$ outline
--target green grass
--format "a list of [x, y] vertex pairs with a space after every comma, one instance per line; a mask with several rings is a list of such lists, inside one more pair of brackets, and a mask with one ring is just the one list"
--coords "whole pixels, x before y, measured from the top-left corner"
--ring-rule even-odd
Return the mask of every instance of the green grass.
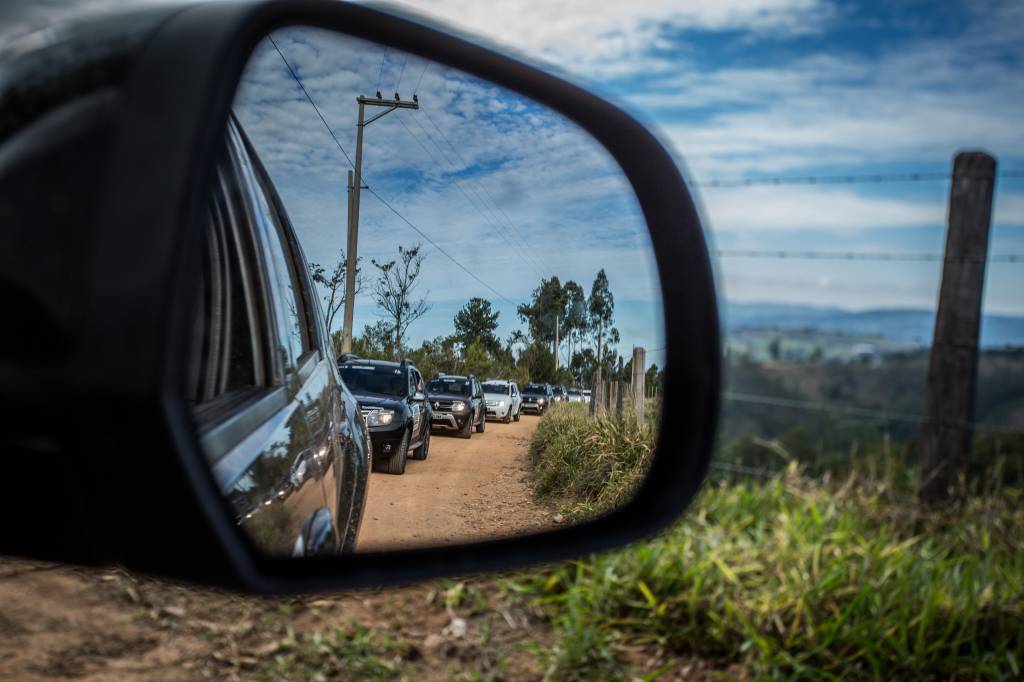
[[630, 496], [645, 476], [652, 452], [653, 426], [651, 422], [640, 424], [630, 415], [604, 415], [594, 419], [590, 418], [584, 403], [555, 404], [541, 421], [530, 443], [531, 480], [535, 491], [542, 499], [561, 503], [570, 517], [579, 518], [595, 515], [622, 505]]
[[[659, 652], [669, 661], [697, 658], [720, 670], [742, 669], [748, 676], [797, 679], [1016, 679], [1024, 662], [1024, 496], [1019, 488], [1002, 488], [951, 509], [924, 514], [879, 482], [853, 476], [837, 483], [805, 478], [794, 465], [785, 477], [766, 481], [725, 480], [707, 487], [681, 524], [652, 540], [620, 551], [511, 578], [508, 587], [547, 610], [558, 640], [548, 659], [552, 679], [625, 678], [633, 674], [627, 653], [636, 647]], [[534, 482], [540, 495], [558, 498], [584, 515], [630, 494], [647, 448], [636, 440], [644, 428], [613, 418], [592, 421], [580, 414], [554, 410], [543, 418], [533, 450]], [[583, 471], [594, 460], [599, 476]]]

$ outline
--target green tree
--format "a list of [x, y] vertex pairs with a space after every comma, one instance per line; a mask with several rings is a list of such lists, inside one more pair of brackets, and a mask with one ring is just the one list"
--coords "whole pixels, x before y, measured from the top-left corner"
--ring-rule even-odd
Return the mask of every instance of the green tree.
[[606, 366], [607, 347], [612, 343], [618, 343], [618, 331], [612, 326], [614, 319], [614, 299], [606, 273], [603, 268], [598, 273], [592, 285], [591, 292], [588, 302], [588, 309], [590, 324], [596, 347], [596, 357], [602, 360], [602, 365]]
[[519, 357], [517, 365], [521, 368], [525, 368], [528, 372], [529, 382], [556, 382], [555, 358], [547, 344], [540, 340], [535, 340], [525, 348]]
[[407, 356], [416, 364], [423, 376], [429, 379], [440, 372], [452, 373], [456, 372], [459, 360], [456, 347], [457, 342], [454, 336], [439, 336], [431, 340], [425, 340], [418, 349], [409, 351]]
[[565, 298], [565, 307], [560, 330], [561, 338], [568, 342], [568, 357], [572, 358], [576, 349], [582, 345], [588, 333], [590, 323], [586, 295], [582, 286], [569, 279], [562, 288]]
[[374, 288], [374, 294], [377, 304], [387, 316], [386, 320], [392, 336], [392, 346], [395, 357], [400, 357], [403, 350], [403, 342], [410, 325], [425, 314], [430, 308], [425, 298], [416, 298], [414, 292], [417, 286], [425, 254], [422, 251], [422, 245], [418, 244], [411, 247], [398, 246], [399, 256], [397, 261], [393, 260], [385, 262], [371, 261], [378, 271], [378, 275]]
[[501, 351], [501, 343], [495, 333], [498, 323], [499, 311], [493, 311], [490, 301], [477, 297], [473, 297], [456, 314], [454, 320], [455, 336], [464, 349], [477, 342], [489, 352], [496, 354]]
[[556, 320], [565, 316], [565, 308], [566, 300], [565, 293], [558, 277], [554, 276], [549, 279], [542, 280], [541, 284], [532, 294], [531, 302], [527, 304], [522, 304], [517, 307], [517, 312], [523, 322], [527, 324], [531, 338], [552, 345], [555, 339]]

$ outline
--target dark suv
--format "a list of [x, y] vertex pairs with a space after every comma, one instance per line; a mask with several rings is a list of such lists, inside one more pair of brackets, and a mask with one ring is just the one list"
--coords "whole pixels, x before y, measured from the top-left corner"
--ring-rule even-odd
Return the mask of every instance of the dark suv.
[[231, 119], [208, 206], [204, 265], [195, 306], [189, 368], [185, 381], [204, 450], [217, 483], [234, 508], [238, 521], [261, 548], [273, 554], [314, 555], [354, 549], [366, 497], [369, 463], [368, 435], [356, 403], [340, 379], [319, 302], [302, 252], [280, 199], [240, 125]]
[[343, 356], [339, 363], [342, 379], [357, 400], [371, 437], [373, 456], [373, 470], [391, 474], [404, 474], [409, 450], [415, 460], [427, 459], [429, 449], [431, 408], [427, 402], [422, 375], [413, 363], [406, 361], [400, 363]]
[[554, 401], [554, 396], [551, 385], [546, 383], [529, 383], [522, 390], [522, 411], [542, 415], [550, 406]]
[[472, 375], [466, 376], [446, 375], [440, 374], [430, 380], [427, 385], [427, 395], [432, 410], [431, 427], [455, 432], [462, 438], [470, 438], [474, 427], [478, 433], [484, 433], [486, 425], [486, 407], [482, 387], [478, 380]]

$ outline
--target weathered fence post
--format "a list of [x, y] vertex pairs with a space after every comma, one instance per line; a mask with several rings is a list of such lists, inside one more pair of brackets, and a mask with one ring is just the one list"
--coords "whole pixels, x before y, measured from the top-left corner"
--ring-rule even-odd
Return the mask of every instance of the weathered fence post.
[[996, 160], [984, 152], [961, 152], [955, 156], [949, 203], [948, 226], [939, 301], [930, 356], [923, 416], [921, 427], [918, 489], [921, 500], [935, 502], [965, 492], [959, 484], [966, 479], [970, 456], [976, 385], [979, 329], [996, 166]]
[[640, 347], [634, 347], [632, 361], [632, 385], [633, 407], [638, 423], [643, 424], [646, 393], [645, 386], [645, 378], [646, 352], [644, 348]]
[[623, 412], [624, 388], [623, 373], [623, 360], [621, 356], [618, 357], [618, 368], [615, 392], [615, 410], [617, 415], [621, 415]]
[[591, 397], [589, 407], [589, 413], [592, 418], [599, 413], [602, 403], [602, 383], [600, 367], [597, 367], [592, 376]]

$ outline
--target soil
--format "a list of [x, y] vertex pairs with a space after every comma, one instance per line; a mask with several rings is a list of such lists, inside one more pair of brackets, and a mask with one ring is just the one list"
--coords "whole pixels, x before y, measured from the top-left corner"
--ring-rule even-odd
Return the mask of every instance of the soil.
[[432, 435], [427, 459], [421, 461], [410, 459], [403, 475], [372, 474], [357, 550], [364, 551], [467, 542], [535, 532], [552, 527], [556, 516], [535, 501], [528, 483], [527, 447], [539, 421], [538, 417], [523, 414], [521, 421], [508, 424], [488, 422], [484, 434], [474, 432], [469, 440], [436, 432]]
[[[498, 582], [483, 578], [399, 588], [300, 598], [255, 598], [133, 575], [119, 568], [87, 569], [0, 557], [0, 679], [43, 681], [254, 679], [305, 679], [309, 673], [300, 668], [281, 670], [279, 661], [309, 648], [322, 634], [355, 627], [369, 628], [373, 641], [400, 641], [406, 652], [397, 666], [410, 679], [488, 678], [498, 670], [507, 679], [540, 679], [543, 673], [536, 651], [546, 648], [549, 631], [541, 614], [506, 598]], [[486, 432], [466, 440], [434, 434], [427, 461], [410, 460], [403, 476], [373, 474], [359, 545], [362, 550], [489, 538], [550, 527], [556, 518], [533, 501], [526, 479], [526, 447], [539, 419], [525, 415], [518, 424], [487, 423]], [[473, 598], [449, 599], [450, 589]]]

